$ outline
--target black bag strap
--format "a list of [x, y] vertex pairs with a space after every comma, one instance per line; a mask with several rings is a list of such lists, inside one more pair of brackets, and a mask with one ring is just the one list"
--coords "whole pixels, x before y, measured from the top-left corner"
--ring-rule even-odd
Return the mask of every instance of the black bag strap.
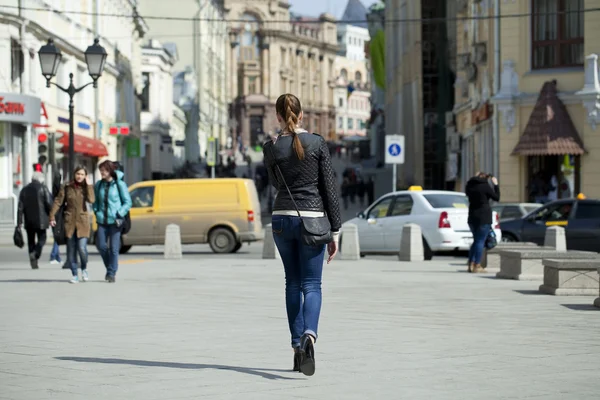
[[298, 207], [292, 194], [289, 187], [286, 182], [279, 165], [275, 157], [275, 155], [273, 151], [273, 147], [275, 144], [275, 142], [272, 142], [272, 144], [269, 148], [273, 162], [274, 163], [276, 168], [279, 173], [289, 195], [294, 205], [295, 209], [297, 213], [300, 218], [302, 217]]
[[115, 180], [116, 186], [117, 184], [117, 189], [119, 194], [119, 198], [121, 203], [121, 207], [122, 207], [124, 203], [119, 182], [118, 180]]

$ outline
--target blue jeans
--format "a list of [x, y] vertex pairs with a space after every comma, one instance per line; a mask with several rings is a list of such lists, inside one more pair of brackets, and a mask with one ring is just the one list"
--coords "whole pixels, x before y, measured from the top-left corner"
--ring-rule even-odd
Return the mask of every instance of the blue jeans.
[[87, 244], [88, 238], [86, 237], [78, 238], [76, 231], [72, 237], [68, 238], [67, 243], [67, 259], [72, 272], [73, 276], [77, 275], [78, 266], [77, 259], [78, 254], [81, 262], [81, 267], [82, 271], [86, 270], [88, 261], [88, 257]]
[[[121, 234], [121, 230], [116, 224], [108, 225], [102, 225], [98, 224], [97, 239], [97, 246], [107, 271], [107, 275], [111, 277], [115, 277], [118, 269], [118, 256], [120, 248]], [[110, 249], [108, 245], [108, 244], [110, 244]]]
[[59, 263], [62, 262], [60, 255], [59, 246], [56, 242], [54, 242], [50, 256], [50, 261], [58, 261]]
[[287, 314], [292, 347], [299, 347], [302, 334], [311, 334], [316, 340], [322, 299], [321, 284], [325, 250], [325, 246], [306, 246], [301, 239], [301, 221], [299, 217], [273, 215], [272, 222], [274, 240], [283, 261], [286, 285], [285, 289]]
[[469, 251], [469, 262], [472, 262], [476, 264], [481, 264], [485, 242], [488, 235], [491, 229], [491, 224], [474, 224], [470, 223], [469, 226], [471, 231], [473, 235], [473, 242]]

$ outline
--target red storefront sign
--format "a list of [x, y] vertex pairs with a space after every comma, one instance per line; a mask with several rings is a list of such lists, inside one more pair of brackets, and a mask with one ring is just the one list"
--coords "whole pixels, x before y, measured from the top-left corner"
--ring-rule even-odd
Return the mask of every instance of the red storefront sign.
[[4, 102], [4, 97], [0, 97], [0, 114], [18, 115], [22, 115], [25, 114], [25, 106], [23, 103], [13, 102]]

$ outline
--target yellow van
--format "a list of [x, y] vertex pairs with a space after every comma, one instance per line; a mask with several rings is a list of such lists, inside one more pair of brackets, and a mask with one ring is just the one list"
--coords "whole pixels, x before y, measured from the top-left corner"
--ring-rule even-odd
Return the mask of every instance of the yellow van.
[[201, 244], [208, 243], [214, 253], [235, 253], [241, 248], [243, 241], [248, 243], [262, 240], [264, 235], [261, 219], [261, 207], [254, 181], [247, 179], [231, 178], [221, 179], [191, 179], [146, 181], [133, 184], [129, 189], [132, 200], [131, 217], [131, 229], [122, 239], [121, 253], [126, 253], [133, 245], [164, 245], [166, 226], [170, 224], [179, 224], [182, 244]]

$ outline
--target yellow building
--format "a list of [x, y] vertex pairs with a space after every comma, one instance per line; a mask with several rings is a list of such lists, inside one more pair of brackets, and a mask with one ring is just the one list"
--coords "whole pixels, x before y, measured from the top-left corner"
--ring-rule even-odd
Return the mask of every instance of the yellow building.
[[[600, 12], [585, 10], [600, 7], [600, 0], [519, 0], [499, 2], [500, 14], [500, 57], [502, 64], [499, 89], [490, 102], [495, 105], [499, 122], [498, 136], [499, 144], [497, 153], [502, 201], [525, 201], [543, 197], [534, 193], [537, 172], [547, 186], [556, 188], [556, 197], [572, 197], [581, 191], [591, 198], [600, 198], [600, 132], [595, 128], [600, 119], [600, 88], [597, 55], [600, 51]], [[473, 153], [478, 153], [476, 143]], [[479, 155], [488, 158], [488, 153]]]

